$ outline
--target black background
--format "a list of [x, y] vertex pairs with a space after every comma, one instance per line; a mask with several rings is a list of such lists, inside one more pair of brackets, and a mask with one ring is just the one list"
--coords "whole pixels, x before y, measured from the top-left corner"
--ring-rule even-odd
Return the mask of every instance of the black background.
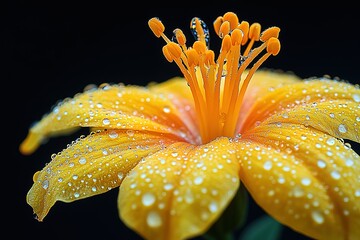
[[[275, 25], [281, 27], [280, 38], [283, 47], [278, 57], [271, 57], [263, 66], [292, 72], [304, 78], [308, 77], [328, 75], [341, 78], [355, 84], [359, 84], [359, 48], [358, 31], [359, 13], [356, 13], [356, 7], [348, 5], [315, 7], [308, 3], [293, 2], [280, 5], [273, 2], [265, 6], [257, 2], [227, 1], [209, 2], [203, 5], [178, 1], [165, 3], [159, 7], [154, 4], [145, 6], [138, 2], [73, 2], [30, 2], [10, 1], [6, 3], [2, 42], [4, 47], [4, 66], [5, 79], [2, 83], [2, 95], [5, 112], [2, 116], [4, 126], [3, 133], [9, 146], [4, 145], [5, 156], [2, 160], [4, 189], [2, 195], [5, 226], [4, 236], [8, 230], [12, 240], [24, 236], [35, 239], [140, 239], [135, 233], [125, 227], [120, 220], [117, 213], [117, 189], [101, 195], [68, 204], [57, 202], [41, 224], [34, 219], [31, 207], [26, 204], [25, 197], [32, 184], [32, 175], [50, 160], [50, 155], [59, 151], [79, 135], [52, 139], [31, 156], [22, 156], [18, 151], [19, 144], [24, 139], [31, 124], [41, 118], [57, 101], [81, 92], [86, 85], [108, 82], [143, 85], [151, 81], [161, 82], [180, 73], [176, 66], [167, 62], [160, 51], [164, 41], [155, 37], [149, 29], [147, 23], [148, 19], [155, 16], [160, 18], [166, 26], [166, 32], [169, 37], [174, 28], [180, 27], [190, 40], [189, 22], [193, 16], [201, 17], [211, 29], [211, 46], [217, 53], [219, 42], [212, 29], [213, 20], [227, 11], [232, 11], [238, 14], [239, 18], [251, 22], [260, 22], [264, 28]], [[307, 239], [285, 227], [281, 239]], [[249, 222], [264, 213], [252, 202], [250, 212]], [[169, 4], [177, 6], [165, 8]]]

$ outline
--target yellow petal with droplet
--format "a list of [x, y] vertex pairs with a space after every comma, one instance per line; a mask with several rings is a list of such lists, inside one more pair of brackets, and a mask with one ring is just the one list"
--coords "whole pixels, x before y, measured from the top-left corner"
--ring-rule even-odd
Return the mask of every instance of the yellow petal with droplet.
[[158, 240], [167, 239], [187, 239], [191, 237], [201, 235], [207, 231], [211, 225], [219, 216], [229, 203], [235, 194], [239, 185], [239, 164], [233, 149], [229, 148], [229, 139], [221, 138], [205, 145], [196, 146], [185, 143], [176, 143], [144, 159], [131, 171], [120, 187], [118, 203], [121, 217], [125, 224], [145, 238]]
[[79, 127], [88, 127], [96, 129], [104, 128], [109, 129], [126, 129], [146, 131], [151, 131], [175, 135], [190, 142], [196, 142], [197, 134], [192, 118], [191, 113], [174, 105], [171, 101], [162, 94], [158, 92], [155, 93], [147, 88], [134, 86], [112, 85], [106, 85], [94, 90], [88, 90], [83, 93], [77, 95], [73, 98], [66, 99], [53, 107], [52, 111], [30, 129], [28, 136], [20, 147], [20, 151], [26, 154], [32, 153], [40, 145], [42, 140], [50, 137], [68, 133], [73, 130]]
[[272, 115], [295, 107], [299, 107], [323, 102], [327, 102], [336, 100], [345, 101], [351, 101], [360, 104], [360, 88], [345, 82], [335, 80], [331, 80], [327, 78], [319, 78], [321, 79], [314, 78], [287, 85], [273, 90], [264, 95], [259, 97], [253, 104], [242, 121], [241, 131], [244, 132], [252, 128]]
[[70, 202], [103, 193], [119, 186], [121, 182], [126, 175], [143, 157], [162, 149], [174, 141], [165, 137], [158, 133], [144, 133], [131, 130], [107, 130], [93, 133], [86, 137], [78, 139], [57, 155], [52, 156], [52, 160], [41, 170], [34, 174], [34, 183], [27, 195], [27, 202], [33, 209], [39, 221], [42, 221], [56, 201]]
[[265, 120], [263, 124], [278, 123], [282, 122], [287, 123], [301, 124], [306, 126], [310, 126], [314, 128], [327, 133], [337, 138], [349, 139], [356, 142], [360, 142], [360, 103], [347, 100], [330, 100], [332, 101], [316, 102], [309, 104], [297, 106], [288, 110], [285, 110], [274, 115]]
[[[250, 110], [256, 102], [263, 98], [263, 97], [279, 88], [286, 86], [291, 86], [291, 85], [299, 82], [302, 79], [292, 73], [280, 71], [259, 69], [254, 74], [250, 82], [245, 94], [243, 103], [242, 103], [238, 125], [241, 126], [246, 123], [244, 122], [251, 120], [246, 118]], [[244, 74], [243, 78], [245, 78], [247, 74]]]
[[339, 140], [323, 132], [300, 125], [283, 123], [284, 124], [263, 124], [244, 134], [238, 144], [238, 150], [241, 157], [241, 179], [257, 203], [266, 211], [282, 223], [314, 239], [356, 239], [360, 234], [360, 158], [358, 154]]

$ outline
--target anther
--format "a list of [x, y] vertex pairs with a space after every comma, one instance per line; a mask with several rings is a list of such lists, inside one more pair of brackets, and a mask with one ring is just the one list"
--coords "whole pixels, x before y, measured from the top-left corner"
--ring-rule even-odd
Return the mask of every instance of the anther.
[[261, 25], [258, 23], [254, 23], [250, 26], [249, 30], [249, 34], [248, 32], [249, 39], [257, 41], [260, 39], [261, 29]]
[[249, 27], [250, 28], [249, 22], [245, 21], [242, 21], [238, 26], [237, 28], [241, 30], [243, 33], [242, 45], [244, 45], [248, 40]]
[[281, 46], [280, 42], [277, 38], [273, 37], [272, 37], [268, 40], [267, 45], [266, 51], [268, 51], [266, 52], [273, 54], [271, 55], [275, 56], [279, 53]]
[[272, 27], [268, 28], [261, 33], [260, 40], [264, 42], [265, 42], [271, 38], [272, 37], [278, 38], [279, 36], [280, 28], [275, 26], [276, 27]]
[[148, 21], [149, 28], [151, 29], [155, 36], [159, 38], [163, 33], [165, 29], [164, 25], [162, 23], [158, 18], [154, 17], [152, 18]]
[[243, 36], [243, 32], [239, 29], [234, 29], [231, 33], [231, 34], [232, 45], [240, 45], [242, 42]]
[[188, 65], [191, 66], [198, 65], [199, 61], [199, 56], [196, 50], [192, 48], [191, 48], [189, 49], [185, 52], [185, 53], [187, 57]]
[[230, 22], [226, 21], [224, 21], [221, 25], [219, 31], [219, 37], [222, 38], [226, 35], [230, 33]]
[[175, 29], [173, 32], [179, 45], [184, 46], [186, 43], [186, 38], [181, 29]]
[[207, 50], [205, 54], [206, 54], [206, 61], [205, 61], [207, 65], [214, 65], [216, 64], [214, 60], [215, 59], [215, 55], [214, 51], [210, 50]]
[[221, 26], [223, 22], [224, 21], [222, 16], [218, 16], [220, 17], [217, 17], [215, 21], [213, 22], [213, 26], [215, 31], [218, 36], [219, 36], [220, 25]]
[[206, 46], [203, 42], [199, 41], [195, 41], [193, 45], [193, 47], [200, 55], [205, 53], [206, 51]]
[[232, 12], [228, 12], [223, 15], [223, 21], [228, 21], [230, 24], [230, 29], [231, 31], [236, 28], [239, 24], [239, 22], [238, 18], [236, 14]]
[[221, 51], [226, 53], [227, 52], [230, 50], [231, 46], [231, 37], [228, 35], [227, 35], [223, 38], [222, 42]]
[[172, 60], [174, 60], [172, 56], [169, 52], [168, 50], [168, 46], [166, 45], [165, 44], [162, 48], [163, 55], [164, 55], [167, 61], [172, 62], [174, 61]]
[[171, 54], [174, 59], [180, 58], [182, 53], [182, 51], [179, 45], [173, 42], [169, 42], [167, 45], [168, 52]]

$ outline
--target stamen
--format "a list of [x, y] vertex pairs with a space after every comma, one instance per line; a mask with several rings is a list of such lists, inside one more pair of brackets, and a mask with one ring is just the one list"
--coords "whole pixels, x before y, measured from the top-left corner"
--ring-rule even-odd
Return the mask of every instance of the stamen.
[[[161, 37], [165, 40], [166, 44], [163, 48], [163, 53], [166, 59], [170, 62], [175, 62], [187, 81], [194, 99], [195, 108], [199, 122], [199, 126], [202, 143], [206, 143], [217, 137], [222, 136], [234, 137], [236, 135], [238, 118], [244, 98], [246, 90], [252, 77], [256, 71], [269, 56], [278, 54], [280, 50], [280, 42], [278, 38], [280, 30], [278, 27], [270, 27], [261, 33], [261, 26], [258, 22], [251, 25], [246, 21], [239, 22], [237, 15], [232, 12], [228, 12], [221, 16], [217, 17], [213, 24], [215, 32], [222, 40], [220, 52], [215, 62], [215, 53], [209, 49], [209, 33], [205, 23], [199, 18], [193, 18], [190, 23], [190, 28], [195, 38], [195, 40], [191, 48], [186, 46], [186, 37], [180, 29], [173, 30], [174, 37], [172, 42], [164, 35], [165, 27], [158, 18], [153, 18], [149, 20], [149, 26], [156, 37]], [[245, 51], [241, 54], [241, 46], [247, 45]], [[250, 65], [257, 58], [259, 59], [248, 69]], [[256, 42], [260, 43], [260, 46], [254, 47]], [[244, 72], [248, 72], [246, 76], [242, 77]]]

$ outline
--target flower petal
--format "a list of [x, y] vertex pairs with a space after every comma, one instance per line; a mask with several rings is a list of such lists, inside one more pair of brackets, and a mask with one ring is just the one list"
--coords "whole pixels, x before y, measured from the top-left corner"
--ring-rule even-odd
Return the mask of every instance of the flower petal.
[[241, 164], [241, 179], [257, 203], [275, 218], [284, 224], [306, 235], [316, 239], [356, 239], [360, 234], [360, 157], [350, 148], [337, 139], [317, 130], [300, 125], [286, 124], [274, 124], [266, 125], [262, 124], [244, 135], [239, 141], [239, 151], [242, 155]]
[[317, 104], [321, 102], [327, 102], [337, 100], [358, 103], [360, 102], [360, 89], [357, 87], [348, 83], [329, 79], [327, 78], [322, 78], [318, 79], [310, 79], [287, 85], [276, 89], [258, 98], [242, 121], [241, 132], [245, 132], [254, 127], [267, 118], [272, 115], [295, 107], [304, 106], [310, 106], [310, 104]]
[[71, 99], [66, 99], [53, 108], [52, 112], [43, 117], [41, 121], [33, 126], [30, 130], [27, 138], [20, 147], [20, 151], [26, 154], [32, 153], [40, 144], [45, 139], [54, 135], [58, 135], [65, 134], [79, 127], [85, 127], [115, 129], [125, 129], [149, 131], [171, 134], [175, 135], [190, 142], [196, 142], [197, 134], [192, 118], [186, 109], [179, 109], [180, 104], [176, 106], [162, 94], [158, 92], [155, 93], [147, 88], [135, 86], [111, 85], [104, 85], [94, 90], [88, 90], [83, 93], [77, 95]]
[[41, 170], [34, 174], [34, 183], [27, 195], [27, 201], [32, 207], [39, 220], [41, 222], [56, 201], [71, 202], [80, 199], [103, 193], [115, 187], [119, 186], [122, 180], [126, 175], [142, 158], [163, 148], [167, 145], [173, 142], [171, 139], [165, 138], [160, 134], [151, 133], [143, 133], [130, 130], [126, 131], [122, 130], [106, 130], [93, 133], [84, 138], [80, 138], [60, 153], [52, 157], [52, 161]]
[[239, 183], [239, 164], [233, 149], [229, 148], [229, 139], [221, 138], [206, 145], [196, 146], [185, 143], [175, 143], [164, 150], [147, 157], [132, 170], [120, 186], [119, 200], [118, 200], [120, 215], [124, 222], [146, 239], [173, 239], [184, 239], [203, 234], [220, 215], [236, 193]]
[[[297, 83], [302, 79], [292, 73], [288, 72], [277, 71], [271, 70], [260, 69], [255, 72], [252, 78], [246, 91], [244, 98], [245, 99], [242, 104], [241, 109], [239, 120], [239, 126], [243, 125], [245, 121], [249, 121], [246, 117], [253, 105], [263, 97], [279, 88]], [[242, 77], [246, 77], [246, 73], [245, 75]]]
[[303, 106], [297, 106], [291, 109], [281, 112], [270, 117], [264, 121], [264, 124], [284, 122], [289, 123], [301, 124], [306, 126], [310, 126], [314, 128], [327, 133], [335, 137], [340, 138], [349, 139], [356, 142], [360, 142], [360, 104], [353, 101], [343, 100], [330, 100], [332, 101], [317, 102]]

